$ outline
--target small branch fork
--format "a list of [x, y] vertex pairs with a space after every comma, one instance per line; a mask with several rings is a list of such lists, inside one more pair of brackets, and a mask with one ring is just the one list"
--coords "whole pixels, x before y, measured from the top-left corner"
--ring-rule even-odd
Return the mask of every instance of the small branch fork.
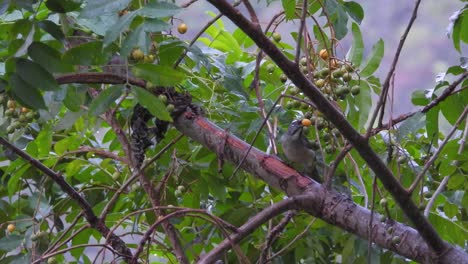
[[395, 73], [396, 66], [398, 62], [400, 55], [402, 49], [405, 43], [407, 37], [413, 24], [417, 17], [418, 10], [421, 0], [416, 0], [413, 10], [412, 15], [404, 33], [401, 38], [399, 43], [390, 68], [383, 85], [381, 94], [375, 109], [370, 120], [368, 129], [366, 135], [367, 139], [369, 136], [371, 131], [378, 114], [380, 110], [379, 125], [380, 127], [382, 124], [383, 116], [385, 112], [385, 105], [391, 80]]
[[57, 183], [64, 192], [82, 208], [82, 213], [90, 225], [101, 233], [103, 237], [108, 237], [111, 245], [125, 260], [129, 261], [132, 257], [132, 253], [123, 240], [110, 231], [103, 221], [95, 215], [89, 203], [70, 185], [66, 182], [62, 175], [53, 171], [42, 163], [9, 142], [2, 137], [0, 137], [0, 144], [11, 150], [16, 154], [28, 162], [34, 167], [49, 177], [53, 179], [55, 183]]

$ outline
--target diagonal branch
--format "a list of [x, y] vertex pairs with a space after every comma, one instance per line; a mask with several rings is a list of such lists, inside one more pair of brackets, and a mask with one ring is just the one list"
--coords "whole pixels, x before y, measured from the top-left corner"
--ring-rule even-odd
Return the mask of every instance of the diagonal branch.
[[424, 239], [436, 253], [437, 255], [444, 254], [447, 250], [447, 246], [429, 222], [421, 213], [416, 205], [406, 191], [395, 178], [392, 173], [385, 164], [370, 146], [366, 138], [362, 137], [351, 125], [339, 111], [329, 102], [315, 85], [302, 74], [297, 64], [291, 61], [259, 30], [246, 19], [239, 10], [236, 9], [224, 0], [207, 0], [247, 34], [283, 71], [295, 85], [303, 91], [324, 115], [342, 134], [356, 149], [369, 166], [379, 178], [385, 188], [389, 191], [415, 227]]
[[[336, 226], [340, 227], [365, 239], [369, 239], [381, 247], [389, 249], [401, 255], [423, 263], [428, 256], [434, 256], [420, 234], [414, 229], [402, 224], [393, 222], [382, 223], [378, 214], [371, 215], [369, 210], [356, 204], [351, 200], [332, 190], [328, 190], [323, 186], [304, 176], [287, 166], [276, 157], [268, 155], [247, 143], [232, 135], [225, 137], [225, 131], [202, 117], [192, 112], [184, 112], [174, 123], [175, 127], [184, 134], [203, 145], [208, 149], [214, 152], [220, 151], [218, 146], [222, 141], [226, 141], [223, 155], [226, 160], [234, 164], [238, 164], [248, 150], [247, 157], [242, 164], [241, 168], [261, 179], [271, 186], [281, 190], [289, 196], [294, 196], [304, 194], [315, 196], [313, 202], [307, 203], [307, 207], [301, 207], [308, 213]], [[468, 261], [468, 255], [444, 242], [450, 250], [443, 257], [440, 263], [457, 263], [453, 260]], [[391, 238], [397, 235], [405, 239], [397, 246], [391, 243]], [[392, 225], [395, 231], [390, 235], [385, 230]], [[372, 237], [370, 238], [368, 230], [372, 218]]]
[[[366, 239], [370, 239], [379, 246], [393, 251], [400, 255], [422, 262], [433, 256], [421, 235], [411, 227], [398, 223], [381, 223], [378, 215], [371, 216], [370, 211], [356, 204], [333, 191], [327, 190], [309, 178], [303, 176], [274, 157], [266, 154], [255, 148], [248, 150], [252, 146], [232, 135], [226, 136], [224, 130], [216, 126], [197, 114], [189, 111], [179, 115], [174, 124], [179, 131], [195, 140], [214, 152], [220, 151], [219, 146], [222, 141], [226, 141], [226, 147], [222, 150], [226, 160], [236, 165], [248, 153], [242, 168], [261, 179], [271, 186], [284, 191], [287, 195], [292, 196], [308, 193], [316, 194], [315, 202], [308, 204], [307, 212], [329, 223]], [[449, 249], [439, 257], [438, 262], [443, 263], [461, 263], [468, 262], [468, 254], [457, 248], [451, 246], [447, 243], [443, 242]], [[391, 235], [385, 232], [390, 224], [394, 226], [394, 234], [404, 238], [397, 246], [391, 243]], [[372, 216], [373, 217], [373, 237], [369, 238], [368, 226]], [[88, 80], [84, 74], [83, 79], [75, 78], [77, 82], [84, 82]], [[106, 78], [101, 80], [96, 76], [95, 81], [102, 84]], [[120, 76], [115, 76], [114, 82]], [[145, 83], [137, 80], [138, 83]]]

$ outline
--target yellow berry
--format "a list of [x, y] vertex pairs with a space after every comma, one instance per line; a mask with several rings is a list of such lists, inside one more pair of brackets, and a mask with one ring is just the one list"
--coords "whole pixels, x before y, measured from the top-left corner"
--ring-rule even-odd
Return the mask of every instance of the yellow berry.
[[187, 32], [188, 28], [188, 27], [185, 23], [181, 23], [178, 27], [177, 29], [180, 34], [185, 34]]
[[133, 59], [138, 61], [144, 59], [145, 56], [142, 50], [140, 49], [134, 49], [131, 54], [131, 56]]
[[14, 224], [9, 224], [7, 227], [7, 231], [11, 233], [11, 232], [15, 231], [16, 227]]
[[322, 59], [327, 60], [329, 56], [328, 53], [329, 52], [325, 49], [323, 49], [319, 51], [319, 55]]
[[16, 102], [13, 100], [8, 100], [7, 103], [7, 108], [13, 109], [16, 108]]

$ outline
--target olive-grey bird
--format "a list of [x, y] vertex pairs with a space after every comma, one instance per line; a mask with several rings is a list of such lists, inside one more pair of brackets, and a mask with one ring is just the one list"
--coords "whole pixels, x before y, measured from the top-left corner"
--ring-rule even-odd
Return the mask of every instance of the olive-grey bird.
[[321, 178], [319, 175], [317, 168], [317, 160], [315, 151], [313, 150], [312, 143], [308, 140], [304, 134], [302, 120], [294, 120], [290, 125], [287, 131], [282, 135], [281, 140], [283, 151], [285, 155], [288, 160], [301, 168], [305, 174], [309, 176], [316, 181], [321, 182]]

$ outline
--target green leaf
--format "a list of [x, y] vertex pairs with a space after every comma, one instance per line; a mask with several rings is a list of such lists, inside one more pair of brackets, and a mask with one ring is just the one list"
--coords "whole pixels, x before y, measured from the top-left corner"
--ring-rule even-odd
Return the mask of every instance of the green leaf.
[[431, 222], [442, 238], [450, 243], [458, 244], [460, 246], [464, 246], [466, 242], [466, 238], [468, 237], [468, 230], [461, 225], [458, 224], [458, 221], [453, 221], [442, 216], [434, 213], [429, 213], [429, 221]]
[[427, 105], [430, 101], [426, 96], [426, 92], [421, 90], [417, 90], [412, 93], [412, 95], [411, 100], [414, 105], [423, 106]]
[[[328, 0], [326, 1], [325, 2], [325, 8], [327, 12], [328, 17], [331, 21], [332, 22], [335, 33], [335, 37], [339, 40], [340, 40], [346, 35], [348, 30], [347, 28], [348, 16], [345, 11], [345, 10], [342, 5], [335, 0]], [[322, 16], [325, 16], [325, 13], [322, 13]]]
[[51, 91], [58, 90], [59, 87], [54, 77], [46, 70], [40, 65], [27, 59], [19, 58], [16, 61], [16, 71], [19, 76], [22, 76], [23, 80], [32, 86], [36, 87], [41, 90], [46, 91]]
[[81, 106], [84, 102], [86, 97], [85, 92], [86, 94], [86, 89], [82, 89], [79, 87], [72, 85], [68, 85], [66, 89], [66, 94], [65, 98], [63, 102], [66, 107], [70, 110], [74, 112], [76, 112], [80, 111], [81, 107]]
[[63, 62], [61, 56], [60, 52], [49, 46], [41, 42], [33, 42], [28, 48], [28, 54], [35, 62], [39, 64], [48, 71], [52, 73], [59, 72], [70, 72], [74, 69], [72, 66]]
[[380, 64], [382, 58], [384, 54], [384, 43], [382, 39], [378, 39], [380, 40], [374, 45], [365, 65], [362, 69], [360, 73], [361, 78], [362, 77], [366, 77], [371, 75], [376, 71]]
[[159, 119], [166, 121], [172, 122], [173, 121], [171, 117], [169, 112], [166, 109], [166, 107], [164, 103], [157, 97], [153, 94], [146, 90], [142, 88], [134, 86], [132, 89], [136, 97], [137, 101], [151, 113], [151, 114]]
[[91, 42], [85, 43], [73, 48], [69, 49], [63, 56], [64, 62], [75, 65], [102, 65], [106, 63], [109, 59], [111, 55], [109, 51], [105, 49], [103, 51], [103, 43], [100, 41]]
[[65, 40], [65, 36], [62, 31], [62, 29], [58, 25], [53, 22], [49, 20], [38, 21], [38, 26], [45, 31], [51, 35], [56, 39], [60, 41], [64, 41]]
[[87, 18], [92, 18], [97, 16], [101, 16], [105, 14], [114, 13], [116, 14], [121, 10], [125, 9], [129, 4], [131, 0], [117, 0], [113, 1], [105, 0], [89, 0], [91, 1], [87, 1], [87, 3], [83, 9], [80, 14], [80, 17]]
[[19, 247], [22, 244], [24, 237], [16, 234], [10, 234], [12, 235], [5, 236], [1, 239], [0, 240], [0, 250], [6, 251], [10, 251], [15, 249]]
[[455, 94], [448, 97], [443, 101], [440, 104], [441, 111], [444, 116], [450, 124], [454, 125], [456, 121], [463, 111], [466, 105], [463, 101], [462, 97], [458, 94]]
[[122, 44], [121, 53], [122, 56], [128, 56], [131, 52], [133, 49], [137, 47], [141, 49], [143, 53], [148, 54], [148, 48], [151, 44], [151, 40], [144, 30], [144, 25], [142, 24], [143, 25], [139, 25], [136, 29], [132, 30]]
[[348, 14], [359, 24], [361, 23], [364, 17], [364, 13], [363, 9], [359, 3], [352, 1], [348, 1], [350, 2], [344, 2], [344, 6]]
[[115, 85], [117, 86], [112, 86], [105, 89], [92, 101], [89, 107], [89, 114], [92, 115], [97, 116], [103, 113], [110, 108], [110, 107], [119, 97], [122, 94], [123, 90], [123, 86], [121, 85]]
[[160, 32], [170, 28], [170, 25], [164, 21], [156, 18], [154, 19], [145, 19], [145, 22], [143, 23], [145, 32]]
[[465, 9], [464, 13], [463, 14], [461, 19], [462, 19], [460, 27], [460, 33], [461, 33], [460, 37], [463, 42], [468, 43], [468, 9]]
[[17, 192], [19, 188], [18, 184], [26, 171], [32, 166], [30, 164], [26, 164], [20, 168], [14, 173], [12, 175], [8, 181], [7, 188], [10, 199], [11, 198], [13, 194]]
[[407, 138], [408, 135], [414, 134], [420, 129], [424, 127], [425, 123], [425, 116], [423, 113], [419, 112], [402, 122], [402, 124], [398, 127], [396, 135], [398, 142], [402, 142], [402, 140]]
[[295, 18], [295, 13], [296, 1], [294, 0], [281, 0], [282, 4], [286, 17], [287, 20], [291, 20], [291, 19]]
[[67, 137], [61, 140], [57, 141], [54, 145], [54, 150], [57, 155], [61, 155], [65, 153], [65, 151], [67, 151], [74, 150], [78, 148], [81, 142], [80, 141], [79, 136], [75, 135], [73, 136]]
[[136, 76], [151, 82], [157, 86], [173, 86], [178, 84], [185, 79], [185, 74], [171, 67], [151, 64], [137, 64], [132, 70], [135, 75]]
[[103, 42], [105, 47], [109, 45], [119, 37], [122, 32], [128, 30], [129, 27], [134, 18], [137, 16], [137, 12], [130, 12], [120, 17], [118, 21], [110, 28], [106, 31]]
[[356, 23], [352, 23], [352, 27], [353, 41], [352, 47], [350, 51], [350, 60], [352, 63], [354, 67], [359, 67], [361, 64], [363, 56], [364, 48], [363, 40], [362, 38], [362, 34], [359, 27]]
[[453, 44], [456, 50], [460, 52], [461, 52], [460, 45], [460, 36], [461, 28], [462, 28], [460, 16], [459, 16], [453, 25], [452, 38]]
[[44, 101], [42, 95], [39, 90], [34, 87], [30, 85], [25, 81], [18, 75], [15, 73], [10, 76], [10, 84], [11, 90], [15, 98], [20, 101], [21, 104], [32, 109], [47, 109]]
[[163, 65], [172, 66], [175, 62], [181, 55], [187, 46], [187, 44], [178, 40], [170, 40], [160, 43], [159, 51], [159, 55], [160, 65]]
[[39, 157], [46, 157], [48, 156], [51, 149], [52, 143], [52, 132], [49, 126], [43, 126], [41, 131], [39, 133], [34, 141], [36, 143]]
[[47, 0], [46, 3], [47, 8], [52, 11], [59, 13], [64, 13], [76, 10], [77, 9], [81, 6], [82, 1], [78, 0]]
[[157, 1], [159, 2], [153, 2], [146, 5], [144, 7], [137, 11], [139, 15], [149, 18], [161, 18], [170, 17], [180, 12], [182, 9], [178, 6], [170, 2], [161, 2]]

